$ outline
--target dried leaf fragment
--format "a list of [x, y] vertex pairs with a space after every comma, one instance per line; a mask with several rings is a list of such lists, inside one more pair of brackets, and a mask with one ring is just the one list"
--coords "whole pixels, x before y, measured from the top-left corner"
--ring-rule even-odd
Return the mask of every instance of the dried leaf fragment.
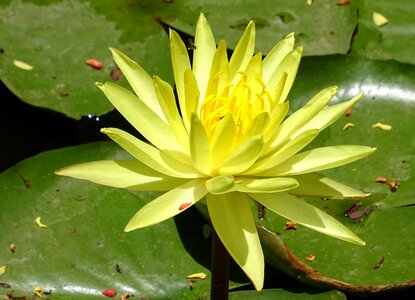
[[378, 128], [384, 130], [391, 130], [392, 128], [392, 126], [388, 124], [384, 124], [384, 123], [379, 122], [377, 123], [372, 125], [372, 128]]
[[386, 182], [387, 184], [390, 188], [391, 192], [396, 192], [399, 187], [400, 187], [400, 183], [399, 182], [395, 180], [391, 180], [391, 181]]
[[313, 0], [307, 0], [307, 4], [310, 6], [313, 4]]
[[187, 276], [188, 279], [204, 279], [208, 276], [205, 273], [201, 272], [199, 273], [195, 273]]
[[16, 247], [17, 246], [13, 243], [12, 242], [9, 246], [9, 248], [11, 252], [11, 253], [15, 253]]
[[98, 70], [102, 69], [103, 65], [101, 62], [95, 59], [87, 59], [86, 64], [95, 69]]
[[381, 256], [380, 260], [376, 263], [374, 264], [372, 268], [375, 270], [377, 269], [383, 264], [384, 260], [384, 256]]
[[125, 293], [123, 294], [122, 294], [120, 299], [123, 300], [125, 300], [129, 298], [135, 296], [133, 294], [129, 293]]
[[304, 259], [309, 262], [313, 262], [315, 259], [316, 258], [314, 254], [311, 254]]
[[47, 225], [43, 224], [41, 221], [41, 217], [37, 217], [34, 222], [35, 222], [36, 225], [40, 228], [47, 228]]
[[33, 69], [33, 66], [30, 65], [22, 61], [18, 60], [13, 60], [13, 64], [17, 67], [23, 70], [30, 71]]
[[116, 81], [120, 79], [120, 78], [123, 74], [121, 70], [121, 69], [118, 68], [120, 67], [116, 67], [115, 69], [111, 71], [110, 76], [111, 74], [111, 79], [114, 81]]
[[351, 4], [351, 1], [349, 0], [341, 0], [337, 2], [336, 5], [341, 6], [346, 6]]
[[343, 128], [343, 130], [346, 130], [350, 128], [355, 126], [354, 123], [349, 123], [351, 122], [347, 123], [346, 123]]
[[388, 19], [381, 14], [377, 12], [373, 12], [372, 18], [374, 23], [379, 27], [381, 27], [387, 24], [388, 23]]
[[0, 275], [4, 274], [6, 270], [6, 266], [1, 266], [0, 269]]
[[289, 220], [291, 221], [288, 221], [285, 223], [284, 230], [296, 230], [297, 228], [297, 223], [295, 221]]
[[388, 180], [384, 177], [377, 177], [375, 181], [379, 183], [386, 183], [387, 181]]

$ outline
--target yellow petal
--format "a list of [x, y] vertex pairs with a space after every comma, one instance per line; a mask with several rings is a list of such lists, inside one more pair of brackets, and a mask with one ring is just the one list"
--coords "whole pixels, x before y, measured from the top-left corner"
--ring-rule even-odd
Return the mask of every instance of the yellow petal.
[[270, 78], [268, 82], [265, 82], [270, 92], [274, 94], [275, 89], [276, 90], [278, 83], [285, 72], [287, 74], [287, 78], [282, 92], [280, 98], [273, 100], [279, 103], [284, 102], [287, 98], [288, 94], [295, 79], [302, 54], [303, 47], [297, 47], [288, 54], [285, 57], [278, 66]]
[[365, 245], [365, 243], [350, 230], [334, 218], [317, 208], [301, 200], [296, 197], [283, 192], [282, 193], [268, 194], [250, 194], [250, 196], [263, 205], [283, 217], [296, 222], [314, 230], [333, 237], [359, 245]]
[[106, 134], [127, 151], [135, 158], [156, 171], [173, 177], [186, 178], [194, 178], [202, 176], [193, 166], [189, 156], [185, 162], [178, 160], [178, 155], [170, 156], [151, 145], [142, 141], [126, 132], [116, 128], [104, 128], [100, 131]]
[[353, 106], [361, 100], [363, 96], [363, 93], [359, 93], [359, 94], [352, 98], [351, 100], [327, 107], [322, 110], [313, 118], [302, 127], [295, 132], [294, 136], [298, 135], [305, 131], [313, 129], [317, 129], [321, 131], [329, 126], [343, 115], [347, 109]]
[[[255, 46], [255, 26], [253, 21], [250, 21], [243, 34], [236, 46], [231, 58], [229, 62], [229, 72], [231, 81], [235, 84], [237, 83], [236, 75], [238, 71], [245, 69], [252, 57], [254, 52]], [[235, 77], [235, 80], [232, 79]]]
[[276, 139], [275, 138], [278, 134], [280, 130], [280, 125], [281, 123], [284, 119], [288, 111], [289, 107], [289, 102], [285, 102], [283, 103], [278, 104], [270, 111], [272, 112], [268, 115], [270, 116], [270, 120], [267, 127], [264, 130], [264, 140], [266, 145], [272, 142], [272, 138]]
[[165, 191], [176, 187], [186, 181], [185, 179], [181, 179], [168, 176], [158, 172], [147, 166], [141, 162], [136, 160], [122, 160], [114, 161], [108, 160], [106, 161], [99, 161], [82, 163], [69, 166], [56, 171], [55, 174], [65, 176], [81, 179], [104, 185], [135, 190], [150, 191]]
[[173, 189], [153, 200], [140, 209], [132, 218], [127, 225], [125, 229], [126, 232], [158, 223], [175, 216], [191, 206], [205, 196], [207, 192], [204, 179], [195, 179]]
[[231, 190], [246, 193], [272, 193], [285, 191], [293, 189], [299, 185], [297, 181], [293, 178], [287, 177], [263, 178], [251, 178], [241, 177], [236, 180]]
[[136, 95], [142, 100], [144, 104], [156, 113], [161, 119], [165, 121], [163, 114], [158, 102], [153, 86], [153, 81], [149, 74], [139, 65], [117, 49], [110, 48], [114, 60], [123, 73], [130, 85], [133, 89]]
[[272, 168], [276, 166], [303, 149], [307, 145], [319, 134], [319, 130], [309, 130], [294, 138], [282, 146], [279, 150], [274, 152], [270, 155], [265, 158], [259, 160], [248, 170], [243, 173], [245, 174], [256, 174], [267, 170]]
[[[185, 70], [184, 79], [185, 97], [186, 105], [185, 103], [186, 108], [187, 116], [189, 119], [193, 113], [199, 114], [199, 102], [203, 101], [199, 99], [200, 95], [198, 87], [198, 84], [193, 73], [190, 69]], [[190, 124], [190, 119], [188, 121]]]
[[[229, 65], [227, 57], [227, 51], [226, 44], [222, 39], [219, 43], [215, 53], [209, 78], [209, 82], [206, 90], [206, 94], [205, 98], [210, 95], [215, 94], [213, 95], [221, 94], [222, 91], [228, 83], [229, 77]], [[199, 112], [203, 102], [203, 101], [199, 101]]]
[[191, 123], [189, 139], [191, 157], [193, 162], [194, 167], [200, 172], [206, 175], [210, 176], [212, 172], [211, 169], [209, 159], [209, 147], [208, 138], [205, 130], [201, 122], [194, 113], [191, 117]]
[[6, 266], [4, 265], [5, 266], [0, 266], [0, 275], [4, 274], [6, 270]]
[[189, 150], [189, 141], [187, 132], [184, 126], [183, 121], [181, 117], [177, 108], [175, 96], [172, 87], [166, 82], [156, 76], [153, 78], [154, 82], [154, 88], [161, 108], [166, 119], [177, 139], [185, 150], [188, 152]]
[[325, 177], [316, 173], [309, 173], [305, 174], [293, 176], [299, 183], [298, 187], [289, 191], [290, 194], [299, 195], [315, 196], [323, 198], [332, 199], [363, 199], [369, 197], [372, 193], [367, 193], [353, 188], [338, 182], [327, 177]]
[[295, 112], [291, 115], [281, 124], [281, 128], [271, 137], [266, 146], [265, 153], [278, 149], [279, 145], [292, 135], [298, 130], [301, 130], [301, 128], [317, 115], [333, 97], [337, 93], [338, 89], [335, 85], [324, 89], [318, 93], [303, 107]]
[[270, 120], [269, 115], [267, 112], [263, 112], [265, 113], [260, 113], [252, 120], [243, 137], [242, 141], [250, 137], [259, 135], [263, 134], [264, 130], [268, 125]]
[[365, 157], [373, 153], [377, 149], [369, 147], [356, 145], [342, 145], [340, 146], [333, 146], [318, 148], [303, 152], [295, 155], [286, 160], [282, 163], [273, 168], [257, 173], [260, 176], [277, 176], [302, 174], [324, 170], [347, 164]]
[[190, 125], [189, 122], [189, 116], [187, 116], [185, 97], [184, 76], [186, 70], [191, 69], [190, 62], [188, 55], [187, 49], [185, 45], [178, 34], [174, 30], [170, 30], [170, 45], [171, 55], [173, 70], [178, 98], [179, 102], [180, 112], [181, 112], [186, 129], [189, 130]]
[[236, 129], [235, 128], [235, 123], [232, 114], [229, 113], [222, 118], [219, 122], [212, 135], [209, 142], [210, 146], [210, 157], [211, 165], [213, 170], [217, 170], [219, 167], [229, 155], [233, 141]]
[[282, 61], [293, 49], [294, 44], [295, 40], [294, 33], [290, 33], [284, 37], [284, 39], [277, 43], [273, 48], [266, 56], [263, 61], [263, 78], [262, 76], [264, 82], [268, 82], [270, 78]]
[[210, 27], [204, 15], [201, 12], [197, 23], [194, 43], [196, 47], [193, 53], [193, 72], [197, 82], [197, 86], [199, 90], [200, 94], [199, 102], [202, 102], [205, 97], [205, 94], [210, 74], [211, 67], [214, 55], [216, 50], [216, 46], [214, 38]]
[[216, 195], [208, 194], [206, 198], [210, 217], [214, 228], [225, 247], [235, 261], [242, 269], [255, 286], [256, 290], [261, 290], [263, 286], [264, 276], [264, 259], [256, 228], [248, 202], [245, 195], [241, 193], [226, 193], [228, 194]]
[[219, 170], [219, 174], [224, 175], [230, 175], [237, 174], [241, 173], [247, 169], [257, 160], [263, 149], [263, 137], [259, 135], [248, 138], [241, 143], [229, 156], [222, 165]]
[[134, 127], [148, 140], [155, 146], [161, 150], [173, 150], [188, 155], [176, 138], [171, 129], [159, 116], [145, 105], [139, 98], [129, 91], [111, 82], [107, 82], [105, 83], [98, 83], [97, 85], [104, 93], [114, 106], [127, 120]]

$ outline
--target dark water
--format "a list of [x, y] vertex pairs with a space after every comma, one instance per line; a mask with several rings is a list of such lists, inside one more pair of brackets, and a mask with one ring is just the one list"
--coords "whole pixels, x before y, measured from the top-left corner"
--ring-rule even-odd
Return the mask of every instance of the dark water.
[[0, 173], [24, 159], [45, 151], [58, 148], [106, 139], [104, 135], [99, 132], [100, 128], [105, 127], [117, 127], [128, 131], [133, 134], [137, 134], [133, 128], [129, 125], [117, 111], [111, 112], [103, 116], [88, 115], [82, 118], [78, 121], [67, 117], [63, 114], [49, 110], [36, 107], [25, 103], [18, 98], [0, 81], [0, 97], [1, 101], [0, 118], [0, 125], [2, 136], [0, 151]]

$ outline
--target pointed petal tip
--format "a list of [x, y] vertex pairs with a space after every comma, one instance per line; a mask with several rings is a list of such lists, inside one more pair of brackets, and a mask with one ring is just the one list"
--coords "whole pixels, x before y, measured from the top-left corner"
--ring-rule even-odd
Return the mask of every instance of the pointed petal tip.
[[108, 49], [109, 49], [115, 61], [117, 58], [118, 57], [119, 57], [123, 55], [125, 56], [125, 54], [124, 54], [119, 50], [113, 47], [109, 47]]
[[303, 46], [299, 46], [293, 50], [296, 52], [300, 55], [302, 55], [303, 51]]
[[295, 38], [295, 34], [296, 33], [292, 32], [288, 34], [284, 37], [284, 39], [288, 39]]
[[124, 232], [130, 232], [137, 229], [141, 228], [141, 226], [137, 226], [136, 221], [134, 223], [136, 224], [133, 224], [134, 216], [127, 224], [124, 229]]
[[64, 169], [57, 169], [59, 170], [55, 170], [54, 173], [56, 175], [62, 175], [62, 170]]
[[198, 23], [202, 21], [207, 21], [205, 14], [202, 12], [200, 12], [198, 19]]
[[262, 291], [263, 287], [263, 280], [260, 282], [256, 282], [258, 283], [253, 282], [253, 284], [256, 290], [256, 291], [260, 292], [258, 291]]
[[124, 232], [130, 232], [134, 230], [136, 228], [131, 228], [128, 223], [124, 229]]

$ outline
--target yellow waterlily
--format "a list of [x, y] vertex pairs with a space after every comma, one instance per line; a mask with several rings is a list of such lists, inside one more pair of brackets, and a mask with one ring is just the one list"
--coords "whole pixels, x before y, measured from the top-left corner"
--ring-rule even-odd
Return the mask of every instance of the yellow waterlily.
[[298, 194], [330, 198], [363, 198], [369, 195], [313, 172], [336, 167], [358, 160], [370, 154], [376, 149], [357, 145], [346, 145], [317, 148], [301, 152], [317, 135], [361, 99], [362, 93], [347, 102], [327, 106], [337, 91], [337, 87], [328, 87], [317, 94], [303, 107], [286, 118], [288, 107], [287, 96], [294, 81], [302, 53], [302, 47], [294, 48], [294, 34], [289, 34], [272, 49], [263, 60], [260, 52], [254, 55], [255, 39], [255, 24], [249, 23], [228, 61], [226, 43], [221, 40], [217, 46], [207, 20], [202, 13], [197, 23], [192, 64], [189, 58], [187, 48], [175, 31], [170, 31], [171, 55], [178, 101], [178, 108], [172, 86], [158, 77], [150, 77], [140, 66], [118, 50], [111, 49], [114, 59], [131, 85], [134, 93], [111, 82], [97, 84], [114, 106], [150, 143], [144, 142], [128, 133], [117, 128], [103, 128], [102, 131], [132, 155], [136, 159], [87, 162], [63, 168], [55, 173], [114, 187], [138, 190], [165, 191], [162, 195], [142, 207], [127, 224], [125, 232], [162, 222], [182, 212], [201, 200], [205, 201], [213, 227], [230, 254], [250, 279], [257, 290], [262, 290], [264, 275], [264, 259], [249, 202], [253, 199], [282, 216], [327, 235], [363, 246], [362, 240], [331, 216], [299, 199]]

